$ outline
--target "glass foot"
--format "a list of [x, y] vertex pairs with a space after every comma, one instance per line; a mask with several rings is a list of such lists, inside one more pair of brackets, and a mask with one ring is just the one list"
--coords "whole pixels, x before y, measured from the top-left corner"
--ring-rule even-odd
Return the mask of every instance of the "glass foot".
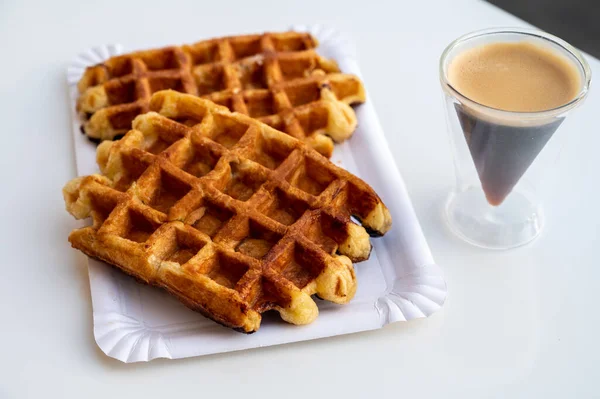
[[537, 237], [543, 228], [544, 220], [542, 209], [539, 203], [530, 195], [517, 191], [513, 191], [500, 206], [493, 206], [488, 203], [480, 187], [472, 187], [464, 191], [450, 193], [445, 205], [445, 213], [447, 221], [452, 231], [464, 240], [476, 246], [491, 249], [507, 249], [517, 247], [525, 244]]

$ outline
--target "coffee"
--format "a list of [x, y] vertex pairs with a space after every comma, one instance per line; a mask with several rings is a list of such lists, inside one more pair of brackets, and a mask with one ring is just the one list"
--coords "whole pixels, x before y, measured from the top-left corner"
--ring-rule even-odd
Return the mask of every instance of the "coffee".
[[[527, 42], [498, 42], [468, 49], [457, 55], [448, 66], [448, 80], [451, 86], [462, 95], [479, 104], [500, 110], [515, 112], [536, 112], [554, 109], [570, 102], [578, 95], [581, 85], [581, 78], [578, 68], [570, 60], [550, 49]], [[521, 120], [514, 115], [504, 118], [498, 113], [488, 112], [481, 106], [476, 110], [457, 103], [456, 108], [461, 126], [488, 202], [493, 205], [500, 205], [529, 167], [563, 120], [559, 118], [532, 123], [525, 118]]]

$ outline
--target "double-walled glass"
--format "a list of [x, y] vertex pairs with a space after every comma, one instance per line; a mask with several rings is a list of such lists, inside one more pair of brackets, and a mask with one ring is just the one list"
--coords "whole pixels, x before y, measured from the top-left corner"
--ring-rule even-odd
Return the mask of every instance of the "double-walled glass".
[[[568, 114], [582, 103], [588, 92], [591, 79], [590, 67], [580, 53], [565, 41], [546, 33], [535, 30], [508, 28], [499, 28], [474, 32], [461, 37], [450, 44], [442, 54], [439, 67], [439, 76], [443, 91], [449, 132], [453, 151], [456, 176], [456, 185], [447, 200], [445, 210], [448, 223], [453, 231], [468, 242], [486, 248], [506, 249], [525, 244], [535, 238], [540, 232], [544, 224], [542, 203], [543, 189], [551, 178], [551, 171], [563, 139], [560, 128]], [[476, 102], [457, 91], [448, 80], [448, 68], [454, 57], [471, 48], [497, 42], [520, 42], [525, 41], [542, 46], [563, 55], [579, 71], [581, 84], [577, 95], [572, 101], [557, 108], [536, 112], [513, 112], [492, 108]]]

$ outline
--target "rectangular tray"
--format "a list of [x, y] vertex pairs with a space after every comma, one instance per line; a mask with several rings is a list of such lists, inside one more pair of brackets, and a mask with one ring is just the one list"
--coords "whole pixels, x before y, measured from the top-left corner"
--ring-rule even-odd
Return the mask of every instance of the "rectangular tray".
[[[446, 295], [446, 286], [441, 269], [435, 264], [402, 180], [390, 152], [374, 108], [367, 95], [367, 103], [355, 107], [359, 125], [352, 138], [336, 146], [332, 160], [363, 179], [375, 189], [389, 208], [393, 219], [393, 228], [382, 238], [372, 239], [373, 249], [370, 259], [355, 265], [358, 287], [355, 298], [346, 306], [318, 300], [319, 316], [311, 325], [296, 326], [285, 323], [277, 315], [265, 314], [259, 331], [249, 336], [223, 327], [190, 310], [161, 290], [143, 285], [103, 262], [89, 259], [89, 274], [93, 307], [94, 333], [98, 346], [109, 356], [125, 362], [148, 361], [160, 357], [173, 359], [301, 341], [380, 328], [389, 323], [429, 316], [443, 305]], [[95, 157], [96, 146], [80, 130], [81, 124], [74, 108], [78, 94], [76, 85], [87, 66], [99, 63], [110, 57], [124, 52], [122, 45], [107, 45], [91, 49], [79, 55], [68, 68], [67, 73], [72, 113], [72, 127], [78, 176], [98, 173]], [[293, 26], [293, 30], [311, 32], [319, 41], [318, 53], [326, 57], [335, 59], [343, 72], [361, 75], [352, 44], [340, 32], [321, 26]]]

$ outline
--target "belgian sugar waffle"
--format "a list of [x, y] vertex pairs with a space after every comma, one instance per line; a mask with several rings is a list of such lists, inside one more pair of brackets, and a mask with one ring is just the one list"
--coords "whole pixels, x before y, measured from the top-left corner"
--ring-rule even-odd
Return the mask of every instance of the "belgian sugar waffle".
[[[130, 131], [119, 141], [105, 141], [98, 148], [98, 162], [104, 174], [76, 178], [68, 183], [63, 191], [68, 211], [77, 218], [92, 217], [93, 225], [72, 231], [69, 240], [74, 247], [93, 257], [101, 259], [146, 282], [164, 288], [188, 306], [225, 325], [244, 332], [253, 332], [259, 328], [263, 312], [275, 308], [285, 321], [296, 324], [310, 323], [318, 316], [318, 310], [311, 294], [339, 304], [347, 303], [355, 294], [356, 282], [352, 262], [368, 259], [371, 248], [368, 231], [373, 236], [383, 235], [391, 226], [390, 213], [375, 192], [362, 180], [335, 165], [303, 143], [258, 121], [200, 98], [171, 91], [154, 93], [149, 106], [152, 111], [136, 118]], [[364, 227], [351, 222], [350, 215], [359, 219]]]
[[230, 109], [253, 117], [308, 144], [327, 157], [331, 156], [334, 141], [341, 141], [352, 135], [357, 123], [354, 112], [348, 104], [364, 102], [365, 94], [361, 81], [355, 76], [340, 73], [335, 62], [319, 56], [314, 49], [318, 42], [308, 33], [287, 32], [221, 38], [204, 41], [189, 45], [136, 52], [114, 57], [101, 64], [88, 68], [78, 84], [80, 95], [77, 106], [85, 121], [82, 128], [89, 137], [102, 140], [111, 140], [129, 130], [132, 121], [137, 115], [147, 112], [151, 95], [158, 90], [170, 89], [207, 98]]

